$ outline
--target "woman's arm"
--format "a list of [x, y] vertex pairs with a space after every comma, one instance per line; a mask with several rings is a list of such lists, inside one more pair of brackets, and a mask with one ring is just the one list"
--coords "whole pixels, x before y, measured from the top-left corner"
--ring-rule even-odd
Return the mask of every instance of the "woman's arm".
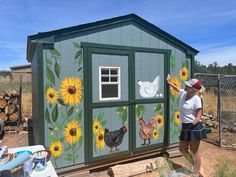
[[168, 84], [175, 90], [179, 92], [181, 88], [180, 88], [177, 86], [171, 83], [170, 80], [171, 78], [169, 74], [168, 75], [166, 79]]
[[195, 125], [201, 120], [202, 112], [202, 108], [198, 108], [197, 110], [196, 108], [196, 117], [193, 121], [192, 124]]

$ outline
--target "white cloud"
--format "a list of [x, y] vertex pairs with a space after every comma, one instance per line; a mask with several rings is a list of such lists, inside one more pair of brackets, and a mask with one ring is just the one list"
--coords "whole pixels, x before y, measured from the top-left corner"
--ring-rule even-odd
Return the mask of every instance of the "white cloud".
[[232, 46], [219, 47], [210, 49], [199, 53], [195, 58], [202, 64], [207, 65], [214, 62], [217, 62], [217, 64], [223, 66], [229, 64], [227, 63], [231, 63], [235, 65], [236, 65], [236, 45], [232, 45]]

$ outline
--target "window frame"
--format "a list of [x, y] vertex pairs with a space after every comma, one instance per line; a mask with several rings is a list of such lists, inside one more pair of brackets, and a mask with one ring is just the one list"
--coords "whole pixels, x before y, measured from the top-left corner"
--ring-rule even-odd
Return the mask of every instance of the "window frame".
[[[120, 66], [99, 66], [99, 101], [111, 101], [120, 100], [121, 98], [121, 84], [120, 80], [121, 76], [121, 70]], [[118, 86], [118, 97], [111, 97], [103, 98], [102, 95], [102, 85], [114, 85], [112, 84], [117, 84]], [[109, 71], [108, 75], [109, 81], [107, 82], [102, 82], [102, 76], [105, 76], [103, 75], [102, 74], [102, 69], [109, 69]], [[117, 75], [111, 75], [110, 72], [111, 69], [117, 69], [118, 71]], [[117, 81], [115, 82], [111, 82], [111, 78], [112, 76], [116, 76], [117, 77]]]

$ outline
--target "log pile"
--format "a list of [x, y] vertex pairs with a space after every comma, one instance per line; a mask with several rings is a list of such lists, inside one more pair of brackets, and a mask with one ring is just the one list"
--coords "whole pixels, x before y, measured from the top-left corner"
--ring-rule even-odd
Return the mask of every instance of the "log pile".
[[9, 121], [7, 120], [13, 121], [17, 121], [19, 119], [20, 105], [20, 95], [18, 91], [14, 90], [9, 92], [5, 92], [0, 90], [0, 118], [5, 121]]

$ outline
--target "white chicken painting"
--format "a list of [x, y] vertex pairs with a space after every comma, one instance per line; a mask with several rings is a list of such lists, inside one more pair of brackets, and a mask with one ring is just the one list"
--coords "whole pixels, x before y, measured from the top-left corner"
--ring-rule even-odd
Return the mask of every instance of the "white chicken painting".
[[160, 76], [158, 75], [154, 80], [153, 82], [147, 81], [143, 81], [139, 80], [138, 79], [137, 84], [139, 87], [139, 92], [141, 96], [145, 98], [161, 97], [164, 95], [161, 93], [159, 93], [160, 87]]

